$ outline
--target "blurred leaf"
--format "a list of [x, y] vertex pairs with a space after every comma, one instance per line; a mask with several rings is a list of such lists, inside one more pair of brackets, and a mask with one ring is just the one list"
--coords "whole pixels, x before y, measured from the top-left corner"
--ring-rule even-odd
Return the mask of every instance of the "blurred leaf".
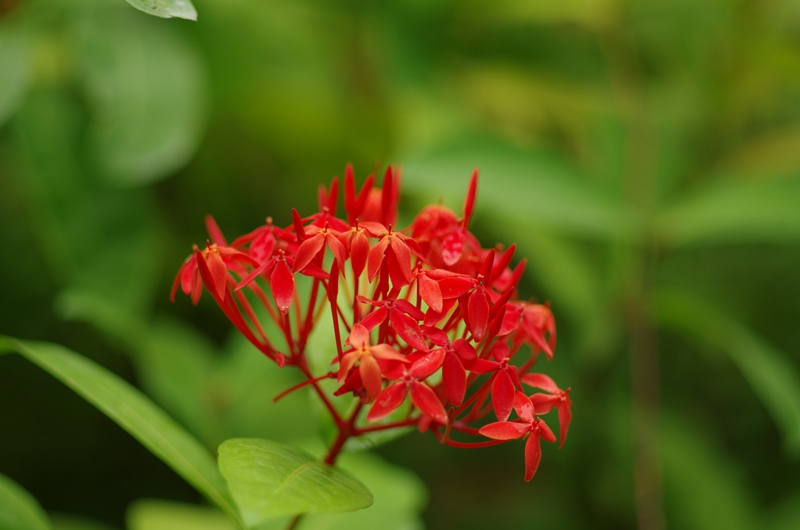
[[215, 509], [203, 506], [160, 500], [139, 500], [133, 502], [128, 508], [126, 515], [126, 530], [235, 530], [236, 526], [223, 514]]
[[744, 477], [738, 473], [739, 469], [736, 461], [725, 458], [723, 451], [709, 442], [699, 428], [666, 417], [661, 426], [661, 447], [666, 495], [670, 518], [670, 527], [692, 530], [748, 530], [758, 528], [755, 524], [753, 496]]
[[190, 0], [125, 0], [130, 5], [146, 13], [163, 18], [170, 18], [175, 17], [195, 21], [197, 20], [197, 13]]
[[800, 236], [800, 179], [754, 182], [728, 179], [691, 195], [664, 210], [657, 218], [657, 226], [660, 234], [667, 243], [679, 247], [708, 243], [774, 242], [797, 241]]
[[[463, 196], [473, 169], [479, 167], [480, 179], [478, 188], [477, 211], [486, 210], [513, 212], [523, 216], [531, 223], [540, 223], [553, 229], [585, 237], [626, 240], [637, 236], [637, 229], [631, 218], [612, 197], [608, 196], [591, 181], [581, 178], [560, 157], [540, 151], [526, 151], [489, 139], [467, 140], [433, 151], [402, 159], [403, 185], [417, 196], [434, 202], [441, 197]], [[459, 214], [462, 207], [460, 202], [450, 206]]]
[[4, 475], [0, 474], [0, 529], [17, 530], [48, 530], [52, 528], [47, 515], [33, 496], [18, 484]]
[[366, 487], [349, 473], [338, 469], [316, 460], [309, 454], [299, 448], [266, 440], [237, 438], [225, 441], [219, 448], [219, 468], [229, 485], [230, 490], [246, 524], [251, 527], [274, 516], [286, 514], [351, 511], [369, 507], [373, 501], [372, 495]]
[[15, 110], [22, 101], [29, 83], [29, 69], [27, 51], [27, 43], [22, 33], [18, 30], [10, 28], [8, 24], [0, 24], [0, 127]]
[[145, 192], [104, 189], [92, 180], [77, 153], [77, 141], [82, 135], [80, 110], [75, 100], [55, 90], [44, 89], [31, 92], [14, 121], [23, 171], [14, 174], [26, 189], [31, 211], [31, 222], [38, 231], [40, 247], [49, 261], [51, 273], [62, 285], [71, 287], [86, 295], [111, 301], [123, 312], [139, 312], [147, 305], [157, 280], [160, 237], [153, 204]]
[[86, 292], [75, 288], [68, 288], [61, 291], [54, 302], [55, 310], [61, 318], [71, 321], [79, 321], [90, 323], [102, 332], [117, 340], [121, 340], [127, 347], [137, 349], [141, 344], [141, 338], [147, 336], [147, 327], [128, 311], [119, 304], [90, 292]]
[[22, 341], [0, 336], [0, 349], [11, 349], [22, 355], [70, 387], [127, 431], [189, 483], [219, 507], [235, 521], [239, 520], [238, 515], [230, 500], [223, 478], [219, 473], [211, 456], [201, 444], [144, 395], [122, 379], [89, 360], [61, 346], [53, 344]]
[[732, 173], [745, 173], [753, 175], [757, 179], [761, 179], [779, 176], [789, 176], [796, 177], [800, 172], [800, 128], [794, 127], [785, 130], [771, 131], [763, 136], [752, 140], [727, 158], [721, 164], [725, 171]]
[[733, 360], [764, 405], [783, 434], [785, 449], [794, 456], [800, 455], [800, 377], [795, 366], [784, 354], [765, 342], [755, 334], [712, 306], [688, 293], [677, 291], [662, 291], [657, 298], [657, 315], [662, 324], [688, 334], [722, 350]]
[[760, 528], [767, 528], [771, 530], [795, 530], [800, 527], [800, 492], [788, 493], [788, 497], [781, 501], [771, 509], [762, 522]]
[[203, 132], [206, 85], [203, 69], [199, 56], [192, 43], [172, 28], [126, 12], [107, 12], [89, 19], [84, 28], [82, 50], [84, 80], [95, 110], [89, 133], [91, 153], [95, 155], [103, 177], [116, 185], [133, 186], [147, 184], [165, 177], [183, 166], [194, 155]]

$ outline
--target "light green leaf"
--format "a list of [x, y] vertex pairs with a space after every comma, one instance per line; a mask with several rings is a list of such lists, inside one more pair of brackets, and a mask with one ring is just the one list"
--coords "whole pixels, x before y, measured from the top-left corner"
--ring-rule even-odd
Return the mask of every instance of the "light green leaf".
[[413, 191], [416, 196], [436, 202], [441, 197], [459, 197], [458, 202], [448, 205], [460, 214], [464, 195], [473, 169], [478, 166], [480, 174], [476, 209], [514, 212], [523, 217], [531, 224], [540, 223], [557, 230], [583, 236], [604, 239], [631, 239], [637, 235], [638, 226], [615, 199], [600, 189], [591, 181], [579, 175], [555, 154], [538, 151], [525, 151], [493, 140], [480, 139], [473, 141], [463, 141], [435, 151], [407, 157], [402, 161], [404, 187]]
[[170, 18], [175, 17], [195, 21], [197, 20], [197, 13], [194, 6], [190, 0], [125, 0], [130, 5], [146, 13], [162, 18]]
[[661, 323], [697, 338], [724, 351], [739, 368], [782, 432], [786, 450], [795, 456], [800, 454], [800, 377], [795, 366], [786, 355], [767, 343], [748, 329], [707, 303], [686, 292], [674, 291], [662, 291], [657, 298], [657, 314]]
[[0, 474], [0, 529], [17, 530], [48, 530], [52, 528], [47, 515], [32, 495], [18, 484], [4, 475]]
[[225, 441], [219, 448], [219, 467], [226, 480], [244, 521], [250, 527], [275, 516], [286, 514], [352, 511], [368, 507], [373, 503], [373, 496], [364, 485], [349, 473], [330, 466], [316, 459], [300, 448], [260, 439], [237, 438]]
[[122, 379], [89, 360], [61, 346], [53, 344], [23, 341], [0, 336], [0, 349], [11, 349], [22, 355], [70, 387], [127, 431], [189, 483], [219, 507], [235, 521], [239, 521], [238, 515], [232, 503], [223, 478], [219, 473], [211, 456], [202, 445], [148, 398]]
[[151, 500], [138, 500], [131, 504], [126, 512], [126, 530], [235, 530], [236, 528], [227, 517], [216, 509], [208, 507], [162, 500]]
[[728, 179], [704, 190], [695, 193], [663, 210], [656, 220], [658, 232], [666, 243], [678, 247], [710, 243], [780, 242], [800, 240], [800, 178], [775, 181], [748, 181]]
[[89, 19], [84, 28], [82, 43], [82, 69], [87, 90], [95, 111], [89, 132], [90, 150], [96, 157], [102, 175], [114, 184], [128, 186], [147, 184], [167, 176], [187, 163], [195, 152], [204, 128], [206, 82], [200, 57], [192, 42], [161, 24], [125, 11], [101, 13]]
[[22, 100], [29, 83], [29, 71], [26, 42], [20, 31], [9, 28], [7, 24], [0, 24], [0, 126], [13, 113]]

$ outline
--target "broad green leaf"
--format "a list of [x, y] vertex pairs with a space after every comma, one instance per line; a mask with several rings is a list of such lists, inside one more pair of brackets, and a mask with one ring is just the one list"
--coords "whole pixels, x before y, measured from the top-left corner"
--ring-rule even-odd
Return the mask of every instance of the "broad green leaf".
[[724, 351], [738, 367], [764, 405], [783, 434], [785, 448], [793, 455], [800, 455], [800, 377], [795, 366], [784, 353], [779, 351], [745, 327], [707, 303], [686, 292], [674, 291], [662, 291], [657, 298], [657, 315], [662, 323], [701, 340]]
[[0, 349], [11, 349], [22, 355], [70, 387], [127, 431], [189, 483], [236, 521], [240, 520], [232, 503], [224, 481], [217, 469], [212, 457], [202, 445], [149, 399], [125, 381], [89, 360], [59, 345], [44, 343], [23, 341], [0, 336]]
[[123, 186], [139, 186], [161, 179], [183, 166], [194, 155], [204, 128], [206, 82], [200, 57], [192, 42], [162, 24], [127, 12], [108, 12], [91, 17], [85, 24], [82, 43], [82, 74], [95, 113], [89, 132], [90, 150], [96, 157], [102, 176], [112, 183]]
[[197, 20], [197, 13], [194, 6], [190, 0], [125, 0], [130, 5], [146, 13], [162, 18], [170, 18], [175, 17], [195, 21]]
[[372, 495], [366, 487], [349, 473], [328, 465], [316, 459], [300, 448], [266, 440], [238, 438], [225, 441], [219, 448], [219, 468], [226, 480], [244, 521], [249, 526], [259, 524], [275, 516], [286, 514], [352, 511], [368, 507], [373, 503]]
[[[416, 476], [407, 470], [390, 464], [372, 453], [342, 454], [337, 460], [337, 466], [354, 474], [373, 492], [375, 499], [373, 505], [367, 509], [344, 513], [318, 514], [309, 514], [303, 517], [300, 527], [304, 530], [343, 530], [366, 529], [397, 530], [421, 530], [424, 526], [420, 515], [426, 503], [427, 493], [424, 483]], [[287, 517], [285, 522], [277, 520], [259, 527], [258, 530], [269, 530], [273, 528], [285, 528], [291, 517]]]
[[0, 529], [17, 530], [51, 530], [51, 525], [47, 515], [33, 496], [18, 484], [4, 475], [0, 474]]
[[458, 197], [458, 201], [447, 201], [450, 207], [460, 213], [464, 196], [473, 168], [478, 167], [480, 175], [476, 208], [479, 213], [483, 209], [513, 212], [525, 218], [530, 225], [540, 223], [557, 230], [591, 238], [628, 240], [638, 235], [638, 229], [630, 214], [626, 213], [619, 203], [589, 180], [580, 176], [558, 156], [540, 151], [525, 151], [494, 140], [479, 139], [472, 141], [465, 141], [430, 152], [406, 157], [402, 160], [404, 189], [411, 190], [417, 196], [435, 202], [442, 197]]
[[778, 181], [750, 181], [727, 179], [703, 190], [690, 195], [663, 210], [656, 220], [658, 232], [666, 243], [678, 247], [708, 243], [782, 242], [800, 240], [800, 178]]
[[800, 492], [796, 491], [792, 493], [787, 493], [788, 497], [782, 500], [771, 508], [761, 524], [760, 528], [767, 528], [771, 530], [795, 530], [800, 527]]
[[746, 478], [739, 473], [739, 468], [734, 458], [726, 458], [723, 450], [710, 441], [714, 437], [704, 436], [702, 427], [684, 423], [666, 416], [661, 426], [661, 448], [666, 496], [670, 527], [692, 530], [755, 530], [755, 507], [752, 500], [754, 496], [748, 485]]
[[219, 511], [213, 508], [202, 506], [162, 500], [137, 500], [129, 506], [126, 512], [126, 530], [237, 530], [234, 524]]
[[26, 41], [20, 31], [10, 28], [8, 24], [0, 24], [0, 127], [5, 121], [16, 109], [24, 97], [29, 81], [29, 70]]

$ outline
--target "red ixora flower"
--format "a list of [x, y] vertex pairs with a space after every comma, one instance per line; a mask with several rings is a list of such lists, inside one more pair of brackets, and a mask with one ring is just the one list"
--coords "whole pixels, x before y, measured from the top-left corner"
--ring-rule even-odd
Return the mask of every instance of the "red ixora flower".
[[[287, 223], [279, 226], [268, 216], [265, 224], [229, 243], [211, 216], [205, 220], [211, 240], [202, 249], [195, 247], [178, 272], [170, 294], [173, 299], [179, 287], [197, 304], [204, 288], [240, 332], [271, 361], [298, 369], [305, 381], [281, 393], [275, 399], [308, 386], [330, 413], [338, 432], [324, 461], [332, 464], [349, 438], [410, 426], [432, 433], [444, 444], [460, 448], [479, 448], [525, 437], [525, 480], [533, 478], [541, 458], [540, 440], [555, 442], [555, 436], [539, 416], [557, 409], [563, 446], [571, 420], [570, 389], [562, 390], [549, 376], [532, 372], [541, 351], [551, 361], [556, 345], [555, 319], [549, 305], [519, 299], [517, 289], [526, 260], [511, 268], [516, 246], [484, 248], [468, 228], [475, 212], [479, 173], [472, 173], [460, 216], [442, 205], [426, 206], [407, 228], [397, 228], [401, 172], [389, 166], [380, 188], [371, 174], [358, 189], [352, 166], [348, 165], [343, 178], [343, 208], [339, 208], [339, 178], [318, 189], [319, 211], [303, 218], [295, 209], [287, 213]], [[330, 343], [335, 369], [319, 371], [307, 356], [309, 337], [325, 318], [332, 324]], [[340, 384], [332, 393], [320, 381], [333, 378]], [[543, 390], [528, 397], [522, 392], [523, 384]], [[498, 421], [486, 425], [486, 416], [493, 412]], [[519, 418], [508, 420], [514, 410]]]

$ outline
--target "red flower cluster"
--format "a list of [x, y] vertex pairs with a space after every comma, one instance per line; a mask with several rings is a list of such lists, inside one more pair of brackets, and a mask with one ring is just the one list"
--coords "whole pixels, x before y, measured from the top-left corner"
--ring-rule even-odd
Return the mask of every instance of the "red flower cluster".
[[[516, 289], [526, 262], [510, 267], [515, 247], [484, 249], [468, 228], [474, 207], [478, 172], [472, 174], [461, 218], [443, 206], [427, 206], [406, 230], [395, 231], [399, 197], [399, 173], [388, 168], [381, 188], [376, 188], [371, 174], [358, 192], [350, 165], [344, 176], [344, 205], [346, 221], [336, 216], [340, 183], [335, 177], [329, 188], [319, 187], [319, 211], [305, 218], [293, 209], [291, 226], [277, 228], [268, 217], [266, 224], [228, 244], [214, 220], [206, 218], [211, 240], [203, 250], [196, 247], [180, 269], [172, 289], [173, 298], [179, 286], [197, 304], [204, 286], [237, 329], [278, 366], [294, 365], [306, 376], [306, 382], [319, 394], [340, 432], [325, 461], [332, 463], [348, 437], [410, 425], [433, 432], [444, 444], [466, 448], [483, 447], [527, 436], [525, 480], [533, 478], [541, 456], [540, 440], [555, 442], [555, 435], [539, 416], [555, 408], [558, 412], [561, 444], [565, 441], [571, 417], [569, 396], [546, 375], [530, 372], [541, 352], [552, 359], [556, 338], [555, 320], [548, 306], [516, 300]], [[332, 315], [338, 370], [314, 375], [306, 358], [307, 339], [327, 307]], [[346, 394], [360, 398], [353, 412], [342, 416], [331, 401]], [[273, 320], [282, 336], [268, 337], [258, 313]], [[329, 377], [340, 384], [331, 397], [318, 382]], [[302, 280], [310, 283], [309, 295], [303, 300], [295, 283]], [[478, 442], [457, 441], [453, 436], [484, 436], [492, 439]], [[493, 412], [498, 421], [486, 424], [485, 417]], [[545, 391], [528, 395], [525, 386]]]

